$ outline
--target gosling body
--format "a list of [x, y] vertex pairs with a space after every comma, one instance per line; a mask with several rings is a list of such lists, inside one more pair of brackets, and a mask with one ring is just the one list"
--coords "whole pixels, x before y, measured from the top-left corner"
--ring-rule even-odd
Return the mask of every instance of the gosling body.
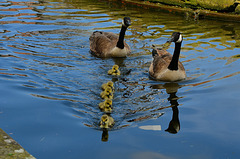
[[99, 109], [104, 112], [107, 113], [111, 113], [112, 111], [112, 100], [111, 99], [107, 99], [103, 102], [99, 103]]
[[104, 90], [108, 88], [109, 86], [112, 90], [113, 92], [114, 88], [114, 85], [112, 81], [108, 81], [107, 83], [102, 84], [101, 88], [103, 89], [101, 90]]

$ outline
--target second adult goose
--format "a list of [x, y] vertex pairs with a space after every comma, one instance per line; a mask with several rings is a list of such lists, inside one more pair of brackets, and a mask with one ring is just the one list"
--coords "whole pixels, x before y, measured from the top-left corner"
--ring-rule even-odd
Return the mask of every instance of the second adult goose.
[[121, 31], [120, 32], [119, 37], [117, 34], [110, 32], [96, 31], [91, 35], [89, 39], [90, 43], [90, 49], [93, 54], [99, 57], [126, 57], [131, 51], [130, 47], [129, 46], [124, 40], [125, 33], [129, 25], [130, 26], [131, 25], [131, 21], [129, 17], [124, 17], [122, 23]]
[[160, 49], [153, 49], [152, 54], [153, 60], [149, 68], [149, 73], [151, 78], [158, 80], [167, 81], [172, 81], [170, 82], [182, 80], [186, 78], [186, 73], [184, 67], [180, 61], [179, 60], [180, 51], [183, 38], [180, 32], [174, 32], [168, 42], [173, 42], [175, 43], [175, 47], [173, 55], [172, 55], [168, 52], [166, 50]]

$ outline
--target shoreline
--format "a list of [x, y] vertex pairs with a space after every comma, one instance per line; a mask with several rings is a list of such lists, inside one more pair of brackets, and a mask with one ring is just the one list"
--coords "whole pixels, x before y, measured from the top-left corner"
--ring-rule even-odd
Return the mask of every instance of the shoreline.
[[123, 0], [123, 2], [128, 4], [146, 8], [149, 9], [153, 8], [162, 10], [163, 11], [171, 13], [185, 15], [189, 17], [191, 17], [195, 20], [202, 19], [210, 19], [235, 22], [240, 22], [240, 14], [232, 13], [233, 12], [229, 13], [220, 12], [204, 9], [197, 9], [187, 8], [183, 8], [179, 6], [167, 5], [159, 3], [155, 3], [147, 1], [135, 0]]

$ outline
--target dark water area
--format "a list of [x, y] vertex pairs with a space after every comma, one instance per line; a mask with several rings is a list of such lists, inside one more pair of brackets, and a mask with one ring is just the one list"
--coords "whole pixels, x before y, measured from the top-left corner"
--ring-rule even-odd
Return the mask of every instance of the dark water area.
[[[131, 159], [206, 158], [238, 158], [240, 154], [240, 129], [239, 125], [240, 121], [239, 89], [240, 69], [239, 59], [240, 55], [240, 27], [239, 23], [208, 20], [195, 20], [190, 17], [166, 13], [156, 9], [145, 9], [130, 5], [123, 2], [90, 0], [44, 1], [16, 0], [14, 1], [1, 1], [0, 8], [0, 127], [9, 134], [30, 153], [37, 158], [46, 159], [50, 158], [67, 159], [75, 159], [79, 158], [90, 159], [98, 158]], [[148, 76], [148, 69], [152, 60], [151, 51], [152, 45], [162, 46], [174, 31], [180, 31], [183, 35], [184, 39], [180, 58], [186, 70], [188, 78], [183, 81], [175, 83], [168, 83], [151, 80]], [[92, 56], [89, 52], [89, 37], [94, 30], [110, 31], [118, 34], [121, 26], [121, 20], [125, 15], [132, 18], [132, 25], [126, 32], [126, 41], [132, 49], [132, 54], [126, 58], [112, 59], [103, 59]], [[98, 123], [103, 113], [98, 109], [98, 105], [102, 100], [99, 95], [101, 91], [101, 85], [111, 80], [114, 82], [115, 90], [113, 102], [113, 111], [111, 115], [115, 121], [114, 127], [107, 132], [103, 132], [99, 127]], [[123, 74], [117, 78], [107, 75], [107, 71], [115, 64], [118, 64]], [[167, 50], [172, 54], [175, 44], [171, 44]], [[106, 141], [102, 142], [102, 134]]]

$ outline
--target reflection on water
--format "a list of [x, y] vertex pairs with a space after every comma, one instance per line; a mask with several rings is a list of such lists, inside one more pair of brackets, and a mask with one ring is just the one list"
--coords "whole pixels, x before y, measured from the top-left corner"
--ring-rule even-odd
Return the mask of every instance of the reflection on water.
[[[87, 1], [82, 0], [80, 1], [65, 1], [69, 8], [63, 4], [55, 6], [54, 3], [36, 2], [17, 2], [9, 1], [5, 4], [2, 4], [2, 17], [1, 21], [2, 27], [1, 31], [2, 55], [10, 58], [17, 57], [18, 65], [13, 67], [2, 66], [0, 74], [4, 75], [5, 78], [15, 75], [25, 78], [22, 82], [22, 86], [30, 90], [30, 94], [36, 97], [54, 100], [59, 100], [73, 102], [69, 106], [73, 107], [76, 112], [75, 116], [82, 116], [82, 113], [87, 114], [92, 114], [97, 112], [96, 106], [100, 99], [96, 96], [100, 81], [106, 81], [109, 77], [104, 74], [111, 64], [118, 64], [126, 72], [133, 69], [133, 71], [120, 77], [116, 82], [117, 88], [115, 105], [125, 105], [123, 110], [114, 112], [119, 120], [118, 128], [129, 123], [159, 117], [164, 113], [159, 111], [166, 103], [167, 98], [157, 98], [157, 96], [161, 96], [162, 92], [158, 90], [151, 90], [149, 87], [149, 80], [146, 72], [150, 59], [150, 50], [152, 44], [163, 44], [168, 35], [177, 30], [182, 32], [185, 38], [184, 42], [182, 60], [187, 69], [187, 73], [191, 80], [184, 83], [187, 86], [196, 86], [210, 82], [230, 77], [238, 74], [238, 72], [233, 72], [226, 75], [221, 75], [221, 71], [213, 72], [201, 71], [201, 63], [206, 63], [207, 67], [212, 67], [212, 64], [207, 61], [212, 60], [223, 60], [230, 64], [229, 59], [236, 60], [236, 55], [231, 54], [227, 57], [222, 51], [227, 50], [233, 50], [239, 47], [240, 42], [238, 36], [240, 29], [236, 23], [228, 24], [209, 21], [199, 22], [190, 21], [186, 22], [182, 17], [169, 16], [165, 13], [160, 13], [149, 10], [145, 10], [144, 14], [141, 14], [141, 9], [128, 6], [124, 3], [120, 4], [126, 9], [124, 12], [114, 9], [109, 9], [109, 6], [118, 6], [120, 3], [114, 1], [109, 3], [105, 2]], [[128, 59], [99, 60], [89, 54], [88, 38], [92, 31], [101, 29], [118, 33], [120, 20], [124, 15], [131, 15], [133, 23], [126, 37], [127, 41], [130, 41], [133, 52]], [[92, 127], [96, 127], [95, 121], [86, 124]], [[210, 49], [214, 52], [218, 51], [218, 54], [204, 52]], [[15, 28], [15, 24], [19, 24], [18, 29]], [[31, 91], [35, 89], [40, 91]], [[95, 77], [99, 77], [98, 81]]]
[[[170, 91], [166, 90], [169, 95], [170, 95], [168, 99], [169, 103], [170, 102], [172, 109], [173, 113], [172, 115], [172, 119], [169, 124], [169, 127], [164, 131], [168, 131], [169, 133], [173, 133], [173, 134], [177, 133], [180, 129], [179, 115], [178, 104], [179, 106], [177, 99], [178, 101], [178, 97], [176, 95], [177, 91]], [[175, 86], [173, 86], [178, 88], [179, 86], [178, 84]], [[165, 88], [167, 89], [170, 87]]]
[[[90, 131], [98, 130], [102, 131], [102, 141], [109, 141], [116, 131], [125, 131], [138, 125], [159, 121], [163, 118], [172, 116], [167, 122], [168, 126], [157, 123], [159, 131], [162, 127], [168, 132], [177, 135], [188, 130], [181, 119], [181, 132], [179, 115], [180, 111], [182, 116], [182, 109], [197, 109], [189, 106], [200, 101], [194, 94], [202, 96], [210, 91], [220, 93], [216, 90], [223, 87], [235, 89], [236, 82], [239, 78], [239, 73], [240, 27], [238, 23], [229, 23], [205, 20], [197, 21], [151, 9], [145, 9], [129, 5], [121, 1], [76, 0], [54, 1], [17, 1], [6, 1], [0, 4], [0, 49], [0, 78], [9, 90], [18, 94], [22, 94], [31, 99], [60, 103], [69, 109], [63, 109], [59, 106], [57, 110], [65, 113], [78, 120], [84, 128], [91, 127]], [[148, 76], [148, 70], [151, 60], [151, 45], [162, 45], [174, 31], [180, 31], [184, 36], [181, 58], [189, 79], [178, 83], [164, 83], [150, 80]], [[110, 59], [102, 59], [92, 56], [89, 52], [89, 37], [93, 31], [98, 30], [110, 31], [118, 34], [122, 17], [130, 16], [132, 20], [132, 26], [128, 29], [125, 39], [132, 49], [132, 53], [128, 58]], [[100, 117], [105, 113], [100, 111], [98, 105], [103, 101], [100, 96], [101, 90], [101, 85], [109, 81], [113, 81], [115, 88], [112, 104], [113, 108], [111, 115], [115, 122], [114, 127], [108, 130], [101, 130], [99, 126]], [[106, 74], [115, 63], [120, 66], [121, 75], [116, 77]], [[174, 46], [170, 45], [168, 51], [173, 52]], [[80, 126], [76, 124], [71, 131]], [[54, 121], [56, 125], [60, 124]], [[163, 131], [161, 133], [169, 134]]]
[[179, 84], [177, 83], [166, 83], [164, 84], [152, 85], [152, 88], [155, 89], [166, 89], [166, 93], [169, 94], [168, 100], [171, 105], [167, 107], [161, 109], [171, 108], [172, 110], [172, 119], [169, 123], [168, 129], [164, 130], [170, 133], [177, 134], [180, 129], [179, 112], [178, 107], [179, 105], [177, 100], [179, 99], [176, 95], [177, 92], [179, 88], [181, 88]]
[[[222, 67], [223, 62], [228, 65], [233, 61], [238, 59], [234, 52], [227, 55], [223, 51], [239, 48], [239, 39], [238, 35], [240, 31], [239, 25], [233, 23], [229, 24], [209, 21], [186, 21], [183, 17], [169, 16], [165, 13], [156, 12], [149, 10], [145, 10], [144, 14], [141, 14], [141, 9], [114, 1], [110, 2], [88, 1], [64, 1], [69, 5], [67, 9], [65, 4], [53, 5], [56, 3], [47, 3], [42, 1], [28, 2], [20, 2], [8, 1], [1, 5], [2, 17], [0, 23], [2, 24], [1, 31], [1, 55], [9, 58], [4, 61], [10, 61], [9, 65], [1, 66], [1, 72], [2, 78], [9, 79], [16, 75], [22, 86], [29, 91], [32, 96], [46, 99], [67, 101], [72, 104], [66, 104], [71, 107], [76, 111], [74, 115], [82, 118], [86, 118], [90, 121], [84, 124], [93, 127], [98, 127], [95, 120], [99, 115], [97, 105], [101, 99], [97, 96], [99, 87], [101, 81], [106, 81], [110, 79], [106, 72], [113, 64], [117, 64], [127, 73], [116, 79], [116, 98], [113, 102], [116, 106], [117, 111], [113, 112], [116, 115], [117, 123], [116, 129], [131, 123], [153, 118], [157, 118], [163, 115], [162, 109], [166, 106], [167, 100], [166, 95], [160, 90], [152, 90], [149, 86], [149, 79], [147, 75], [147, 68], [151, 60], [150, 51], [152, 44], [163, 44], [163, 41], [175, 30], [183, 32], [185, 38], [184, 42], [182, 60], [187, 69], [187, 73], [190, 80], [184, 82], [184, 86], [197, 86], [238, 75], [239, 71], [226, 73], [226, 69], [214, 71], [202, 71], [206, 68], [217, 67]], [[92, 31], [101, 29], [118, 33], [120, 20], [124, 15], [131, 15], [133, 23], [126, 35], [126, 39], [131, 45], [133, 52], [128, 58], [102, 60], [91, 56], [89, 53], [88, 39]], [[109, 6], [120, 6], [126, 9], [124, 12], [116, 9], [109, 9]], [[171, 103], [178, 102], [168, 98]], [[206, 63], [205, 67], [201, 67], [201, 63]], [[220, 62], [209, 63], [213, 60]], [[17, 29], [15, 24], [19, 24]], [[207, 53], [206, 50], [212, 50]], [[172, 45], [169, 49], [173, 49]], [[123, 109], [121, 105], [125, 105]], [[173, 111], [176, 111], [175, 106]]]

